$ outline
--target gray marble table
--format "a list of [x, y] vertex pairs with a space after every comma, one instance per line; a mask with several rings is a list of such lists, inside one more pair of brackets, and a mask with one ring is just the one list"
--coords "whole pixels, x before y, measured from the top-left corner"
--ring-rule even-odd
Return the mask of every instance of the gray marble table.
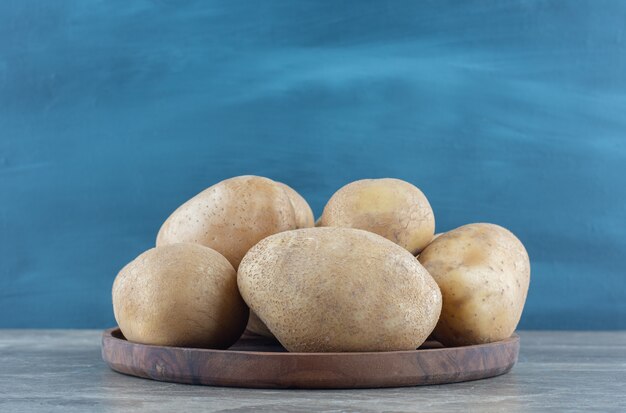
[[397, 389], [312, 391], [296, 390], [260, 390], [223, 388], [163, 383], [121, 375], [108, 369], [100, 358], [100, 332], [93, 330], [0, 330], [0, 412], [61, 412], [140, 411], [163, 412], [185, 411], [256, 412], [295, 411], [353, 412], [458, 411], [468, 412], [567, 411], [626, 411], [626, 332], [521, 332], [521, 352], [519, 362], [510, 373], [499, 377], [466, 383]]

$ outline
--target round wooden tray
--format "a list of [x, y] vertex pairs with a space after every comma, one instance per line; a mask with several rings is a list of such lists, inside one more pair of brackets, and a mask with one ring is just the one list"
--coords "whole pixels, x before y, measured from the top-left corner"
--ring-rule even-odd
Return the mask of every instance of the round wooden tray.
[[245, 335], [228, 350], [219, 350], [145, 345], [126, 341], [118, 327], [104, 331], [102, 338], [102, 355], [105, 362], [114, 370], [125, 374], [157, 380], [182, 383], [251, 388], [295, 388], [318, 389], [397, 387], [449, 383], [473, 380], [496, 376], [508, 372], [517, 361], [519, 350], [519, 337], [515, 335], [503, 341], [487, 344], [461, 347], [443, 348], [436, 342], [426, 342], [419, 350], [407, 351], [344, 353], [288, 353], [278, 342], [260, 337]]

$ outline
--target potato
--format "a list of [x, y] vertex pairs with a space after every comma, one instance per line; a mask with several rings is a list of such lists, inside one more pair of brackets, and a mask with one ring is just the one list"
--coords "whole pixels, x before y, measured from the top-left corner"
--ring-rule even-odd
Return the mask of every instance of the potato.
[[267, 236], [279, 232], [296, 228], [296, 219], [294, 209], [285, 190], [275, 182], [266, 178], [254, 176], [241, 176], [222, 181], [210, 187], [186, 202], [175, 211], [171, 215], [163, 224], [157, 236], [156, 245], [160, 246], [183, 242], [197, 243], [214, 249], [226, 257], [236, 270], [247, 250]]
[[248, 317], [248, 308], [238, 292], [235, 270], [225, 257], [210, 248], [195, 244], [174, 244], [148, 250], [124, 267], [114, 281], [112, 292], [114, 314], [124, 336], [131, 341], [147, 344], [171, 346], [218, 348], [227, 348], [239, 338], [245, 327]]
[[497, 225], [480, 223], [466, 225], [445, 233], [432, 242], [419, 256], [419, 260], [438, 283], [443, 296], [443, 307], [440, 319], [434, 331], [435, 339], [448, 346], [467, 345], [494, 342], [510, 337], [519, 322], [527, 295], [530, 278], [530, 266], [528, 254], [520, 241], [509, 231]]
[[[431, 240], [429, 244], [430, 246], [430, 243], [431, 243], [436, 239], [444, 233], [436, 233]], [[419, 252], [416, 256], [416, 258], [419, 258], [419, 254], [420, 256]]]
[[405, 248], [414, 255], [418, 254], [433, 238], [435, 223], [433, 211], [426, 197], [418, 188], [407, 182], [398, 179], [386, 178], [384, 179], [369, 179], [352, 182], [338, 190], [330, 199], [324, 209], [320, 223], [321, 227], [345, 227], [363, 229], [380, 235]]
[[[284, 189], [289, 197], [295, 212], [296, 222], [296, 226], [298, 229], [303, 228], [307, 228], [315, 226], [314, 217], [312, 210], [306, 200], [297, 192], [286, 184], [279, 182], [275, 182]], [[269, 338], [274, 338], [274, 336], [253, 311], [251, 311], [247, 327], [246, 328], [249, 332]]]
[[246, 254], [238, 270], [238, 285], [244, 300], [289, 351], [302, 352], [343, 352], [409, 350], [417, 348], [428, 336], [436, 324], [441, 308], [441, 294], [434, 280], [415, 258], [403, 248], [384, 238], [369, 232], [348, 228], [309, 228], [279, 233], [262, 240]]
[[284, 189], [288, 196], [294, 209], [297, 229], [313, 227], [315, 226], [315, 221], [312, 209], [304, 198], [297, 192], [289, 186], [280, 182], [275, 182]]

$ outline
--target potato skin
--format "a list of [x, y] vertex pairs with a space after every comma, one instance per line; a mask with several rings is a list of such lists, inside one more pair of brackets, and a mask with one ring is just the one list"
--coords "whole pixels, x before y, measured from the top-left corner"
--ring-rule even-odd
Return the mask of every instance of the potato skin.
[[494, 342], [510, 337], [519, 322], [527, 295], [530, 279], [530, 264], [528, 255], [522, 243], [509, 231], [495, 224], [478, 223], [463, 226], [443, 234], [426, 247], [419, 256], [419, 260], [438, 283], [443, 296], [443, 306], [440, 319], [434, 331], [434, 337], [444, 345], [455, 346]]
[[148, 250], [140, 255], [121, 270], [115, 279], [112, 290], [113, 305], [115, 317], [125, 337], [131, 341], [147, 344], [173, 346], [217, 348], [227, 348], [241, 336], [248, 318], [248, 308], [238, 292], [235, 270], [225, 257], [210, 248], [195, 244], [174, 244]]
[[171, 214], [163, 224], [157, 236], [156, 245], [160, 246], [182, 242], [196, 243], [210, 247], [225, 256], [232, 265], [236, 269], [248, 249], [267, 236], [279, 232], [296, 228], [295, 212], [288, 196], [281, 186], [269, 179], [255, 176], [241, 176], [222, 181], [210, 187], [186, 202]]
[[[443, 234], [444, 233], [435, 233], [433, 237], [430, 242], [429, 245], [437, 238]], [[416, 258], [420, 259], [419, 258], [419, 254], [420, 256], [419, 252], [416, 256]]]
[[302, 352], [342, 352], [410, 350], [422, 344], [435, 326], [441, 309], [441, 294], [434, 280], [415, 258], [403, 248], [384, 238], [372, 233], [356, 229], [335, 227], [331, 228], [312, 228], [289, 231], [271, 236], [261, 241], [246, 254], [238, 270], [238, 286], [245, 301], [289, 351]]
[[315, 221], [313, 212], [307, 201], [299, 193], [289, 186], [281, 182], [276, 181], [277, 184], [284, 189], [290, 200], [294, 209], [296, 222], [296, 229], [315, 227]]
[[[297, 192], [289, 186], [283, 183], [276, 181], [276, 183], [284, 189], [288, 196], [294, 209], [296, 221], [296, 229], [314, 227], [315, 225], [313, 212], [306, 200]], [[250, 316], [246, 330], [255, 334], [270, 338], [275, 338], [269, 329], [263, 323], [253, 311], [251, 311]]]
[[356, 228], [369, 231], [382, 236], [405, 248], [415, 256], [432, 240], [435, 229], [434, 213], [427, 199], [419, 189], [410, 183], [398, 179], [388, 178], [382, 179], [368, 179], [352, 182], [339, 189], [330, 199], [324, 209], [320, 223], [321, 227], [343, 227]]

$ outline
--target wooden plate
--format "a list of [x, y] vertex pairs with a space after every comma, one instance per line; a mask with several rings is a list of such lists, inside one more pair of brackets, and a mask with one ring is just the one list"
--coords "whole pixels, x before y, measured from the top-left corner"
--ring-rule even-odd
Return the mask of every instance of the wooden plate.
[[105, 362], [114, 370], [125, 374], [162, 381], [219, 386], [258, 388], [291, 388], [324, 389], [397, 387], [449, 383], [473, 380], [496, 376], [508, 372], [517, 361], [519, 350], [519, 337], [515, 335], [503, 341], [482, 345], [448, 348], [442, 348], [437, 342], [428, 342], [418, 350], [408, 351], [344, 353], [288, 353], [275, 341], [260, 337], [245, 335], [228, 350], [219, 350], [145, 345], [129, 342], [123, 336], [119, 328], [104, 331], [102, 338], [102, 355]]

